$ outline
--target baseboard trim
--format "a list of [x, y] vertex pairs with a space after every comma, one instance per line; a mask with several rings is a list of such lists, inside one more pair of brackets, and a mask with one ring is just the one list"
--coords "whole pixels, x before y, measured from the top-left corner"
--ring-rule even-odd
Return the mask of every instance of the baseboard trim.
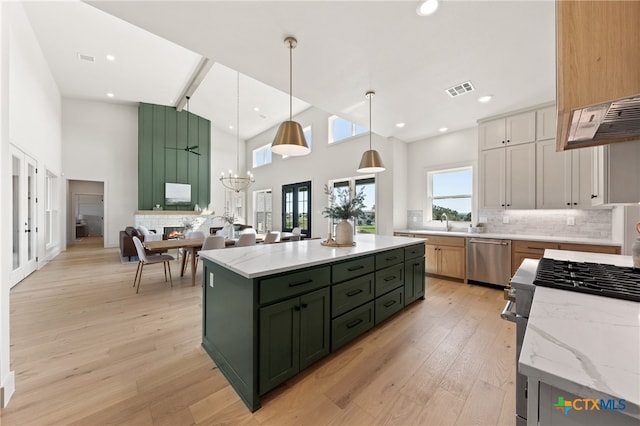
[[10, 371], [0, 387], [0, 407], [3, 408], [7, 407], [8, 403], [12, 396], [15, 390], [15, 371]]

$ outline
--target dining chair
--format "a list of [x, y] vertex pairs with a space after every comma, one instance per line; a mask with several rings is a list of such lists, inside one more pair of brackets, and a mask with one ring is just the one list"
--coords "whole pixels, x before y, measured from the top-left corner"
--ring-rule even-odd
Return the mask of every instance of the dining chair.
[[234, 246], [237, 247], [249, 246], [257, 244], [256, 243], [256, 234], [254, 233], [244, 233], [240, 235], [240, 238], [236, 242]]
[[[185, 238], [190, 239], [204, 239], [206, 234], [202, 231], [189, 231], [185, 233]], [[181, 248], [177, 251], [182, 255], [186, 257], [183, 263], [182, 274], [184, 275], [186, 268], [188, 264], [189, 258], [191, 251]]]
[[164, 263], [165, 283], [167, 280], [167, 268], [168, 270], [169, 278], [171, 282], [171, 287], [173, 286], [170, 265], [170, 261], [174, 260], [174, 256], [163, 254], [147, 255], [147, 254], [142, 243], [138, 237], [134, 236], [132, 239], [137, 251], [139, 260], [133, 285], [136, 289], [136, 293], [138, 294], [144, 265], [149, 264]]
[[293, 233], [291, 234], [297, 235], [301, 235], [301, 228], [299, 227], [294, 227], [291, 232]]
[[269, 231], [264, 238], [263, 243], [266, 244], [276, 243], [280, 241], [280, 232], [278, 231]]
[[[226, 240], [224, 236], [220, 235], [211, 235], [206, 237], [202, 246], [201, 250], [224, 249], [226, 246], [225, 240]], [[199, 262], [196, 262], [196, 272], [197, 268]], [[199, 254], [198, 257], [199, 259]]]

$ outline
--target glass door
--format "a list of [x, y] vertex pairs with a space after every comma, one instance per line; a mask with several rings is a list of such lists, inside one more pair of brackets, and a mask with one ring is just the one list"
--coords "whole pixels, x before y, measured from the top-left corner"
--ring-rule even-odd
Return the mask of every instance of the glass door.
[[37, 166], [36, 161], [15, 147], [11, 145], [12, 163], [11, 186], [12, 192], [11, 199], [12, 221], [12, 259], [11, 286], [15, 285], [31, 273], [37, 269], [37, 211], [36, 207], [37, 193], [36, 177], [37, 173]]
[[298, 227], [301, 229], [301, 233], [307, 238], [311, 238], [311, 219], [310, 215], [311, 209], [311, 181], [293, 184], [283, 185], [282, 190], [282, 231], [291, 232], [293, 228]]

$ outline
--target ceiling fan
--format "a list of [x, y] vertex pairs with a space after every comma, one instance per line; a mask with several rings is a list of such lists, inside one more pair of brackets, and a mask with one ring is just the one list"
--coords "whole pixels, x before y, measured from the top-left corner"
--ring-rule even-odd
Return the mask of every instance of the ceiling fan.
[[[199, 156], [201, 155], [197, 150], [199, 146], [198, 145], [190, 146], [187, 145], [185, 148], [171, 147], [165, 147], [165, 149], [167, 149], [182, 150]], [[187, 142], [189, 139], [189, 121], [190, 117], [189, 110], [189, 103], [190, 97], [188, 96], [186, 97], [187, 101], [186, 109], [187, 111]]]

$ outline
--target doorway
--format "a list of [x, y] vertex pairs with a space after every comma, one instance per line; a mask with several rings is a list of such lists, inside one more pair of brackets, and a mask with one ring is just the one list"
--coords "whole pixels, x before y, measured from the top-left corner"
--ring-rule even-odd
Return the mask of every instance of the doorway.
[[10, 279], [12, 287], [37, 269], [37, 211], [36, 207], [37, 197], [37, 162], [17, 147], [10, 145], [12, 160], [11, 189], [12, 233], [12, 266]]
[[283, 185], [282, 188], [282, 231], [291, 232], [294, 227], [299, 227], [306, 238], [311, 238], [311, 181], [308, 181], [299, 183]]
[[68, 223], [69, 235], [68, 241], [77, 241], [85, 237], [103, 237], [104, 233], [104, 182], [95, 181], [68, 180], [69, 194]]

